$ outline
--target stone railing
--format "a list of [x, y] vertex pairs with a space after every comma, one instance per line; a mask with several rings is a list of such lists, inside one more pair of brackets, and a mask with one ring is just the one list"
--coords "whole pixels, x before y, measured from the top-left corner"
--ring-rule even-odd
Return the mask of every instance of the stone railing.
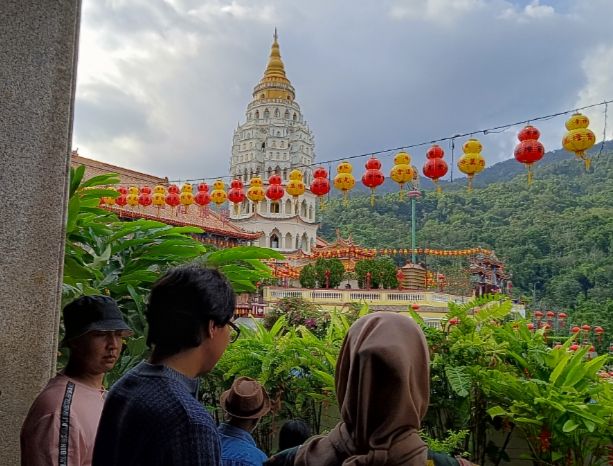
[[[303, 289], [272, 287], [265, 287], [263, 297], [265, 302], [273, 303], [285, 298], [300, 298], [315, 303], [331, 306], [341, 306], [354, 302], [364, 302], [371, 305], [392, 306], [409, 306], [414, 304], [434, 308], [438, 311], [445, 312], [449, 302], [460, 304], [470, 301], [472, 297], [461, 296], [438, 292], [424, 291], [380, 290], [325, 289]], [[513, 311], [525, 316], [524, 305], [513, 304]]]

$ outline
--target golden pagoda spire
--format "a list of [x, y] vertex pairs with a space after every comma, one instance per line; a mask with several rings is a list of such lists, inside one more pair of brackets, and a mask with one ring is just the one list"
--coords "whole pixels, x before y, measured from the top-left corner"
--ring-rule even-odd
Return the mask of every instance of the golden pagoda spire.
[[253, 94], [255, 99], [279, 99], [293, 101], [294, 97], [294, 90], [289, 80], [286, 75], [283, 62], [281, 58], [277, 29], [275, 27], [273, 38], [273, 42], [267, 66], [263, 76], [259, 83], [255, 88]]
[[277, 29], [275, 28], [271, 50], [268, 63], [262, 81], [263, 82], [267, 80], [280, 80], [289, 83], [289, 81], [286, 76], [283, 62], [281, 58], [279, 45], [278, 42], [278, 38]]

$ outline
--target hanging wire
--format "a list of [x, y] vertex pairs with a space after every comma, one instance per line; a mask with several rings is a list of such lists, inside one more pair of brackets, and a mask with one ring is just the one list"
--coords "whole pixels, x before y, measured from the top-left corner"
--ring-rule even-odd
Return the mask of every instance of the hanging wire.
[[451, 157], [450, 176], [450, 181], [452, 184], [453, 180], [454, 167], [455, 165], [454, 160], [455, 140], [453, 137], [450, 142], [451, 150]]
[[[604, 105], [606, 110], [606, 106], [613, 102], [613, 100], [607, 100], [598, 103], [541, 116], [534, 117], [516, 122], [468, 132], [432, 140], [415, 143], [397, 147], [377, 150], [359, 154], [346, 156], [310, 164], [298, 164], [294, 168], [308, 168], [326, 164], [331, 164], [343, 161], [356, 159], [366, 157], [373, 155], [384, 155], [395, 152], [444, 142], [448, 141], [452, 141], [457, 138], [471, 137], [478, 134], [499, 133], [506, 131], [515, 126], [524, 125], [530, 122], [550, 120], [550, 119], [587, 109], [597, 107]], [[216, 176], [187, 179], [177, 179], [169, 181], [169, 183], [194, 182], [215, 180], [220, 179], [233, 179], [234, 177], [230, 175], [225, 175], [221, 176]]]
[[608, 113], [608, 102], [603, 102], [603, 103], [605, 107], [604, 110], [604, 124], [602, 140], [599, 150], [596, 156], [595, 157], [597, 160], [602, 153], [603, 152], [606, 138], [607, 127]]

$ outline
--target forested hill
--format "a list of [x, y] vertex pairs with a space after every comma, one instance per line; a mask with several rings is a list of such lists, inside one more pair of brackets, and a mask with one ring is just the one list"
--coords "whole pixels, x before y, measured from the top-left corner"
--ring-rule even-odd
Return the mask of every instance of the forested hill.
[[[417, 203], [417, 246], [436, 248], [484, 247], [493, 249], [511, 271], [516, 292], [531, 297], [534, 292], [540, 305], [555, 308], [573, 308], [585, 301], [603, 303], [613, 298], [613, 146], [610, 142], [601, 155], [593, 160], [591, 172], [586, 173], [582, 164], [570, 156], [566, 157], [554, 152], [536, 169], [534, 183], [528, 188], [524, 168], [513, 160], [498, 164], [479, 175], [486, 182], [470, 193], [463, 189], [448, 189], [440, 195], [428, 189]], [[332, 200], [322, 214], [322, 237], [333, 239], [337, 226], [344, 235], [351, 233], [355, 241], [366, 247], [410, 247], [410, 205], [409, 201], [400, 202], [396, 193], [377, 197], [376, 206], [372, 209], [366, 195], [352, 195], [347, 208], [338, 200]], [[613, 303], [608, 312], [613, 313]]]

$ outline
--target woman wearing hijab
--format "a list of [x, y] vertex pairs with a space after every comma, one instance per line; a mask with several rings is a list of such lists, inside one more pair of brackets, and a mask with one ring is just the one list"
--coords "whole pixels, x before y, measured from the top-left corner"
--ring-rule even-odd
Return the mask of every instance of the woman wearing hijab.
[[421, 419], [425, 416], [429, 401], [429, 352], [423, 332], [413, 320], [404, 315], [379, 311], [358, 319], [350, 328], [343, 343], [337, 363], [335, 376], [337, 398], [340, 409], [341, 420], [328, 435], [315, 437], [297, 449], [287, 450], [271, 458], [266, 464], [277, 466], [293, 465], [298, 466], [423, 466], [434, 463], [429, 460], [427, 447], [419, 435]]

